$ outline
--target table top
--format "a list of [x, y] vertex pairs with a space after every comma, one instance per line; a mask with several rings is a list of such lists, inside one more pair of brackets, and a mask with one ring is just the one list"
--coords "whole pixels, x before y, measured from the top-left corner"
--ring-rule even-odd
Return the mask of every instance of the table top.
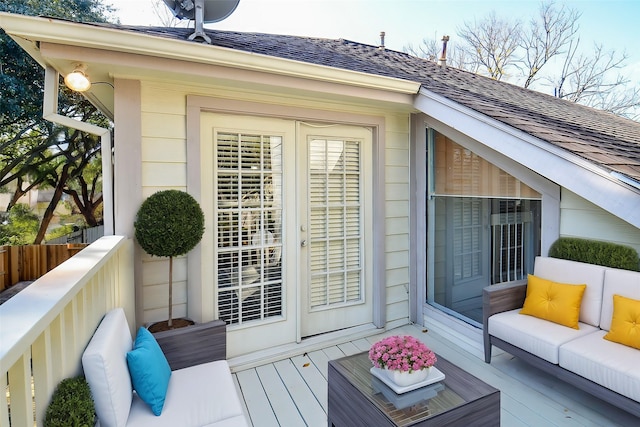
[[369, 372], [373, 364], [369, 361], [367, 352], [357, 354], [328, 362], [367, 399], [379, 409], [398, 426], [402, 426], [425, 420], [436, 415], [464, 405], [499, 391], [439, 356], [435, 366], [446, 375], [443, 381], [416, 390], [401, 394], [397, 394], [390, 388]]

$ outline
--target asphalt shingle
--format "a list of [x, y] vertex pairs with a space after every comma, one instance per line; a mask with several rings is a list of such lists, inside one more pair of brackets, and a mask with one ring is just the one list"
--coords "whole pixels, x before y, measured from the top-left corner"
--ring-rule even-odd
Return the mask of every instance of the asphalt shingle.
[[[408, 54], [342, 39], [329, 39], [258, 33], [207, 30], [206, 34], [212, 39], [212, 45], [259, 54], [419, 82], [424, 88], [513, 127], [562, 148], [603, 167], [624, 174], [640, 184], [640, 123], [545, 94], [450, 67], [442, 67], [433, 62], [412, 56]], [[140, 27], [99, 24], [92, 24], [161, 37], [186, 41], [193, 30], [184, 28]], [[197, 40], [190, 43], [201, 43]]]

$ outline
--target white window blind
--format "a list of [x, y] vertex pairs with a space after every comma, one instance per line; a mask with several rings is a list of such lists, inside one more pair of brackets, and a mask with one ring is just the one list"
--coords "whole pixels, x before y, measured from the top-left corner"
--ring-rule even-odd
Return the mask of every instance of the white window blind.
[[483, 226], [482, 219], [482, 201], [477, 199], [465, 199], [457, 198], [453, 200], [454, 207], [452, 211], [453, 219], [453, 258], [454, 280], [458, 281], [479, 276], [483, 274], [482, 254], [485, 249], [483, 246], [482, 231]]
[[314, 309], [362, 301], [362, 261], [361, 170], [361, 141], [313, 138], [308, 141], [309, 159], [309, 174], [308, 179], [310, 239], [309, 244], [310, 272], [311, 276], [309, 308]]
[[282, 213], [282, 136], [218, 132], [216, 136], [216, 156], [215, 181], [217, 222], [216, 226], [217, 240], [216, 263], [218, 274], [218, 316], [230, 324], [265, 319], [282, 314]]
[[523, 198], [538, 199], [542, 197], [539, 193], [506, 172], [445, 136], [436, 132], [434, 145], [435, 153], [435, 194], [443, 196]]

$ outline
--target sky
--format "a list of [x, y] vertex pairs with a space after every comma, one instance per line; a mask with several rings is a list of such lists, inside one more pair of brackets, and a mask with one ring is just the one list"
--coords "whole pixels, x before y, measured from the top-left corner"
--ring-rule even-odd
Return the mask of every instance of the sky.
[[[240, 0], [236, 10], [227, 18], [221, 22], [206, 24], [206, 28], [247, 32], [258, 32], [330, 38], [342, 38], [366, 44], [379, 45], [381, 31], [385, 31], [385, 47], [400, 51], [409, 44], [416, 46], [425, 38], [440, 40], [444, 34], [450, 36], [450, 45], [456, 43], [457, 29], [465, 23], [483, 19], [493, 10], [501, 18], [526, 22], [536, 15], [540, 6], [540, 0], [500, 0], [496, 1], [468, 0]], [[607, 50], [626, 51], [629, 57], [625, 71], [640, 87], [640, 25], [637, 18], [640, 14], [640, 0], [555, 0], [556, 6], [565, 5], [581, 12], [579, 33], [583, 49], [592, 49], [593, 43], [602, 44]], [[119, 10], [116, 14], [122, 24], [139, 25], [157, 25], [161, 22], [152, 9], [153, 0], [103, 0], [107, 4], [111, 4]]]

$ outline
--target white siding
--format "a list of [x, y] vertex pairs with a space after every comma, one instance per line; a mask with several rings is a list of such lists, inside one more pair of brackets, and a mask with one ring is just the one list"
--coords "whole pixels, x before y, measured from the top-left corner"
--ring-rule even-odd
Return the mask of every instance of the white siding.
[[630, 246], [640, 253], [640, 229], [607, 212], [594, 204], [563, 188], [561, 192], [561, 210], [560, 231], [561, 237], [574, 237], [612, 242]]
[[[144, 199], [159, 190], [173, 189], [186, 190], [186, 94], [180, 91], [173, 90], [156, 85], [151, 85], [142, 83], [142, 137], [141, 144], [142, 156], [141, 173]], [[142, 292], [143, 304], [142, 323], [148, 323], [167, 319], [168, 283], [169, 263], [167, 259], [152, 257], [145, 254], [142, 258], [142, 277], [143, 285]], [[187, 315], [187, 279], [186, 258], [174, 259], [173, 283], [174, 317], [183, 317]]]
[[386, 132], [385, 173], [386, 181], [385, 185], [386, 227], [386, 259], [387, 311], [386, 316], [388, 325], [394, 325], [407, 323], [409, 319], [409, 272], [410, 257], [409, 252], [410, 242], [409, 235], [410, 177], [409, 158], [410, 118], [408, 114], [386, 116]]
[[[232, 92], [224, 88], [182, 86], [165, 83], [143, 81], [141, 85], [142, 121], [142, 195], [147, 197], [157, 191], [170, 188], [185, 190], [187, 185], [186, 108], [187, 95], [196, 93], [203, 96], [211, 96], [281, 105], [328, 110], [353, 114], [385, 116], [385, 185], [386, 271], [387, 325], [397, 326], [408, 322], [409, 312], [408, 294], [409, 278], [409, 199], [410, 195], [409, 178], [409, 113], [392, 113], [368, 106], [347, 104], [343, 102], [329, 103], [320, 99], [303, 99], [262, 93]], [[166, 289], [168, 282], [168, 262], [143, 256], [143, 323], [166, 319]], [[186, 315], [187, 269], [179, 261], [180, 269], [174, 264], [174, 312], [176, 316]]]

